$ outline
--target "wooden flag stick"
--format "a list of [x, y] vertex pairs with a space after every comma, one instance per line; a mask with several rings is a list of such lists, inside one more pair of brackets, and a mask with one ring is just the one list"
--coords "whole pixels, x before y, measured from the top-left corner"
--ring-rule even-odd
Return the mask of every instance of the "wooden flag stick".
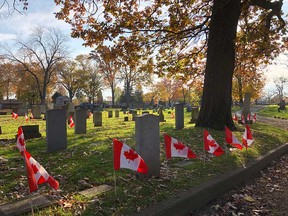
[[115, 199], [116, 197], [117, 186], [116, 183], [116, 173], [114, 169], [114, 187]]
[[30, 202], [31, 210], [32, 216], [34, 216], [34, 211], [33, 204], [33, 200], [31, 194], [32, 193], [29, 194]]
[[205, 142], [204, 131], [204, 127], [203, 129], [203, 147], [204, 153], [203, 151], [204, 155], [204, 168], [205, 166], [206, 157], [205, 146]]

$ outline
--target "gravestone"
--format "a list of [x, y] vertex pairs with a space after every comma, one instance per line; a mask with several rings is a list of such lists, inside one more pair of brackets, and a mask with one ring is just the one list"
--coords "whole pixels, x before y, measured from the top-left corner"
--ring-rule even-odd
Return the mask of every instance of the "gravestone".
[[86, 134], [86, 128], [87, 114], [87, 110], [79, 107], [75, 111], [75, 122], [74, 133], [77, 134]]
[[46, 114], [46, 106], [44, 105], [40, 105], [40, 110], [41, 114]]
[[124, 121], [128, 121], [129, 120], [127, 115], [126, 117], [125, 115], [124, 120]]
[[[22, 128], [25, 139], [30, 139], [37, 138], [41, 137], [41, 133], [39, 131], [39, 125], [25, 125], [20, 127], [22, 127]], [[17, 135], [16, 136], [17, 138]]]
[[135, 121], [135, 119], [137, 116], [137, 110], [133, 110], [132, 113], [132, 121]]
[[18, 116], [26, 116], [24, 115], [28, 113], [28, 110], [25, 105], [21, 105], [18, 109]]
[[50, 109], [52, 110], [47, 110], [46, 115], [46, 151], [49, 152], [53, 152], [67, 149], [67, 133], [66, 114], [66, 110], [58, 109]]
[[108, 113], [108, 118], [112, 118], [113, 116], [113, 111], [109, 110]]
[[175, 103], [175, 126], [176, 130], [180, 130], [184, 128], [184, 107], [183, 103]]
[[68, 102], [67, 105], [67, 118], [70, 116], [74, 116], [75, 110], [75, 106], [72, 102]]
[[146, 163], [148, 167], [148, 173], [144, 175], [148, 177], [153, 176], [159, 176], [160, 174], [160, 137], [159, 120], [159, 116], [156, 116], [152, 114], [145, 114], [135, 118], [135, 134], [136, 148], [136, 152], [143, 158]]
[[102, 124], [102, 112], [98, 111], [94, 111], [93, 114], [93, 119], [94, 127], [99, 127], [100, 126], [101, 128]]
[[248, 115], [252, 116], [251, 115], [250, 107], [251, 93], [245, 93], [243, 105], [242, 115], [244, 115], [245, 123], [250, 123], [252, 122], [248, 122], [247, 119]]
[[199, 108], [197, 107], [192, 107], [191, 110], [191, 118], [190, 123], [196, 123], [198, 119], [199, 113]]
[[41, 106], [39, 105], [33, 105], [32, 108], [32, 112], [34, 119], [41, 119]]
[[119, 110], [115, 110], [115, 117], [119, 117]]
[[165, 122], [163, 111], [163, 110], [161, 107], [158, 112], [159, 114], [159, 121], [161, 122]]

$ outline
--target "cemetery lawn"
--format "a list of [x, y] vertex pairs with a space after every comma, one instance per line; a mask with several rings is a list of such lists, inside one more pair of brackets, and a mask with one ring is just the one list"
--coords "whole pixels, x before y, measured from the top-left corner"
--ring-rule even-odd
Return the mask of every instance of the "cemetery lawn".
[[284, 110], [280, 110], [280, 112], [278, 112], [278, 107], [280, 106], [276, 105], [270, 105], [265, 108], [259, 111], [258, 114], [266, 117], [277, 118], [281, 118], [288, 119], [288, 112], [287, 108]]
[[[52, 153], [46, 153], [45, 138], [45, 120], [34, 120], [26, 123], [23, 116], [14, 121], [10, 115], [0, 117], [0, 124], [3, 134], [0, 135], [0, 139], [9, 139], [0, 141], [0, 204], [28, 196], [28, 185], [23, 160], [16, 146], [15, 136], [19, 125], [34, 124], [39, 124], [40, 132], [44, 137], [26, 141], [27, 149], [31, 154], [60, 184], [60, 190], [55, 192], [47, 184], [40, 185], [37, 193], [47, 193], [54, 196], [58, 200], [57, 204], [44, 209], [36, 210], [34, 215], [128, 215], [140, 211], [144, 208], [170, 198], [181, 192], [192, 188], [218, 175], [228, 172], [249, 162], [288, 141], [288, 133], [282, 129], [258, 122], [250, 125], [254, 138], [254, 142], [251, 147], [246, 150], [231, 149], [225, 145], [225, 131], [216, 131], [208, 129], [209, 133], [227, 153], [219, 157], [203, 153], [203, 128], [195, 128], [193, 124], [189, 124], [191, 113], [185, 112], [185, 128], [179, 131], [175, 130], [174, 120], [166, 109], [164, 113], [166, 122], [160, 122], [161, 158], [161, 176], [148, 179], [138, 179], [133, 171], [124, 169], [113, 172], [113, 158], [112, 139], [116, 138], [124, 142], [131, 147], [135, 148], [134, 135], [134, 124], [131, 120], [131, 114], [128, 122], [122, 121], [125, 115], [120, 111], [120, 118], [107, 118], [109, 112], [103, 111], [103, 127], [93, 127], [92, 118], [87, 119], [87, 134], [79, 135], [74, 135], [74, 130], [67, 127], [68, 150]], [[173, 158], [166, 162], [163, 142], [163, 132], [181, 141], [197, 155], [196, 159]], [[116, 195], [114, 189], [96, 197], [84, 197], [78, 193], [86, 189], [104, 184], [113, 186], [116, 176]], [[244, 130], [244, 126], [236, 123], [237, 129], [233, 134], [241, 141]], [[188, 161], [192, 162], [189, 166], [180, 166]]]

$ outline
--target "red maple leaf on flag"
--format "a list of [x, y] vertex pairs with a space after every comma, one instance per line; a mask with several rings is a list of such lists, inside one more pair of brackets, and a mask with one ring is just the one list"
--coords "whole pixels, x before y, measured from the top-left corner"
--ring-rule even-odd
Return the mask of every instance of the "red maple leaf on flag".
[[31, 166], [33, 170], [34, 174], [36, 174], [39, 170], [35, 164], [31, 164]]
[[136, 153], [135, 152], [133, 149], [129, 149], [129, 151], [124, 151], [124, 155], [129, 161], [130, 163], [130, 160], [134, 161], [137, 157], [138, 159], [138, 154]]
[[210, 140], [209, 142], [209, 146], [213, 147], [217, 147], [217, 143], [216, 145], [215, 140]]
[[25, 146], [25, 140], [23, 138], [19, 137], [19, 142], [21, 146]]
[[185, 148], [185, 145], [181, 144], [183, 143], [177, 142], [179, 143], [173, 144], [176, 150], [178, 150], [178, 152], [179, 152]]

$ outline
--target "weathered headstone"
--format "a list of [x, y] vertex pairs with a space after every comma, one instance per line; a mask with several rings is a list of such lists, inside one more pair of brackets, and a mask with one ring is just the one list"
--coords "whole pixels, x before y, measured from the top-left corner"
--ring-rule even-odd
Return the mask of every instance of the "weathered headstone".
[[199, 113], [199, 108], [197, 107], [192, 107], [191, 110], [191, 118], [190, 123], [196, 123], [198, 119]]
[[67, 133], [66, 114], [66, 110], [56, 109], [50, 109], [52, 110], [47, 110], [46, 115], [46, 148], [47, 152], [53, 152], [67, 149]]
[[[39, 125], [23, 125], [22, 127], [21, 125], [25, 139], [30, 139], [37, 138], [41, 137], [41, 133], [39, 131]], [[16, 136], [17, 138], [17, 135]]]
[[119, 117], [119, 110], [115, 110], [115, 117]]
[[102, 124], [102, 112], [98, 111], [94, 111], [93, 114], [93, 119], [94, 127], [96, 127], [100, 126], [101, 128]]
[[181, 103], [175, 103], [175, 126], [176, 130], [180, 130], [184, 128], [184, 105]]
[[250, 105], [251, 93], [245, 93], [243, 105], [242, 115], [244, 115], [245, 123], [249, 123], [247, 121], [248, 114], [249, 115], [251, 116]]
[[109, 110], [108, 113], [108, 118], [112, 118], [113, 116], [113, 111]]
[[163, 111], [163, 110], [161, 107], [158, 112], [159, 114], [159, 121], [161, 122], [165, 122]]
[[20, 199], [10, 203], [0, 205], [0, 215], [3, 216], [11, 216], [22, 215], [26, 214], [30, 212], [31, 214], [31, 206], [32, 204], [35, 209], [40, 209], [57, 203], [57, 199], [56, 201], [52, 196], [43, 194], [39, 194], [34, 196], [30, 195], [29, 197]]
[[39, 105], [33, 105], [32, 108], [32, 112], [34, 119], [41, 119], [41, 106]]
[[72, 116], [74, 115], [75, 111], [75, 106], [72, 102], [68, 102], [67, 105], [67, 117]]
[[40, 110], [41, 114], [45, 114], [46, 112], [46, 106], [44, 105], [40, 105]]
[[137, 110], [133, 110], [132, 113], [132, 121], [135, 121], [135, 119], [137, 116]]
[[17, 112], [18, 116], [25, 116], [26, 113], [27, 115], [28, 111], [28, 110], [25, 105], [21, 105], [18, 109], [18, 114]]
[[159, 120], [159, 116], [156, 116], [152, 114], [145, 114], [135, 118], [135, 134], [136, 148], [136, 152], [143, 158], [146, 163], [148, 167], [148, 173], [145, 175], [149, 177], [152, 176], [159, 176], [160, 172], [160, 137]]
[[87, 110], [79, 107], [75, 111], [75, 122], [74, 133], [77, 134], [86, 134], [86, 128], [87, 114]]

